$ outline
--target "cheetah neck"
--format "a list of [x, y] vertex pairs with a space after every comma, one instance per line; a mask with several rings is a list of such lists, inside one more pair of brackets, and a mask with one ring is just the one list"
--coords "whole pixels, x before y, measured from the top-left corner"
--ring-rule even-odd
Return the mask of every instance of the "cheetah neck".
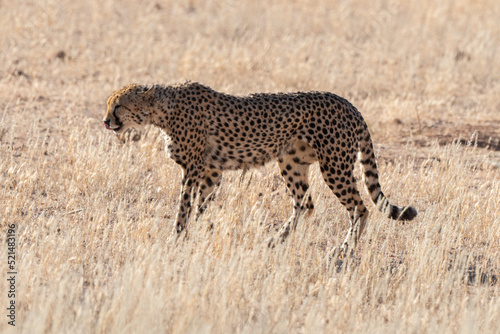
[[148, 101], [145, 101], [145, 109], [147, 109], [149, 114], [149, 120], [151, 124], [161, 129], [167, 133], [171, 132], [170, 131], [169, 122], [168, 124], [169, 114], [173, 109], [175, 105], [175, 93], [170, 86], [165, 87], [157, 84], [154, 96]]

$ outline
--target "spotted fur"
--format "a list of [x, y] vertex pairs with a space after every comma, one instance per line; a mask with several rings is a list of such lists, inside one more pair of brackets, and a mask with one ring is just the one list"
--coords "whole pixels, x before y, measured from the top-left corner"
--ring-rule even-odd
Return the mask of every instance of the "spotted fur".
[[190, 213], [193, 195], [199, 195], [201, 205], [198, 211], [203, 211], [213, 195], [213, 191], [220, 183], [222, 171], [260, 166], [272, 160], [277, 160], [283, 178], [294, 201], [293, 213], [281, 229], [279, 239], [284, 240], [291, 230], [295, 229], [300, 214], [315, 207], [308, 192], [308, 171], [311, 164], [318, 161], [325, 182], [349, 212], [351, 226], [342, 248], [346, 251], [351, 242], [356, 244], [365, 226], [368, 214], [356, 186], [353, 170], [358, 154], [365, 186], [374, 204], [389, 218], [400, 220], [412, 220], [418, 213], [413, 207], [400, 207], [390, 204], [381, 190], [372, 142], [366, 123], [358, 110], [345, 99], [328, 92], [309, 92], [266, 94], [255, 94], [247, 96], [235, 96], [218, 92], [198, 83], [186, 83], [180, 85], [147, 87], [142, 85], [128, 85], [113, 93], [107, 101], [107, 110], [104, 120], [105, 127], [119, 134], [129, 128], [152, 124], [161, 129], [167, 138], [167, 150], [171, 158], [182, 167], [183, 173], [179, 212], [176, 219], [175, 229], [178, 234], [184, 230]]

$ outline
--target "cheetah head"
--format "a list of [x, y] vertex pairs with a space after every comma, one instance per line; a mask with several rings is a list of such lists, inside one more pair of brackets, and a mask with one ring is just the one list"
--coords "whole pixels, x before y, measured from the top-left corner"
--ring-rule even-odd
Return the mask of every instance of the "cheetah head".
[[103, 120], [104, 125], [106, 129], [111, 130], [116, 134], [120, 134], [129, 128], [136, 127], [140, 127], [148, 123], [147, 113], [145, 113], [146, 105], [144, 101], [154, 95], [154, 87], [148, 88], [145, 86], [134, 84], [124, 86], [124, 87], [114, 92], [107, 100], [107, 110]]

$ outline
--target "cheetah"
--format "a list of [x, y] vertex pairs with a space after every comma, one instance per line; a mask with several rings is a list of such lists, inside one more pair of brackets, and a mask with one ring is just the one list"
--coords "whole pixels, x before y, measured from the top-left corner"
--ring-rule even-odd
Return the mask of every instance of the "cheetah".
[[357, 189], [353, 170], [358, 157], [360, 162], [365, 187], [376, 207], [388, 218], [405, 221], [414, 219], [418, 212], [411, 206], [401, 207], [392, 205], [381, 190], [372, 141], [367, 125], [359, 111], [348, 100], [328, 92], [262, 93], [245, 96], [235, 96], [219, 92], [199, 83], [188, 82], [177, 85], [128, 85], [114, 92], [107, 100], [107, 110], [103, 120], [105, 127], [119, 135], [129, 128], [151, 124], [159, 128], [167, 139], [166, 150], [169, 155], [182, 169], [182, 183], [179, 208], [175, 222], [174, 231], [178, 234], [185, 230], [195, 197], [199, 195], [197, 204], [198, 212], [202, 212], [214, 196], [214, 190], [220, 183], [223, 171], [249, 168], [262, 165], [276, 159], [284, 181], [293, 199], [293, 210], [291, 216], [270, 244], [274, 246], [276, 240], [283, 242], [296, 226], [300, 215], [315, 207], [309, 193], [308, 172], [311, 165], [319, 160], [320, 169], [325, 182], [347, 210], [350, 218], [350, 228], [341, 248], [344, 252], [355, 247], [366, 225], [368, 212]]

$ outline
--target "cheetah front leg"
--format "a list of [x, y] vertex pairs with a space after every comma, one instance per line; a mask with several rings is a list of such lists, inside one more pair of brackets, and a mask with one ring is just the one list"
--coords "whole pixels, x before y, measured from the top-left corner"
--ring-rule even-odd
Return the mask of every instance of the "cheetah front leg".
[[176, 222], [174, 226], [174, 230], [178, 235], [186, 229], [187, 223], [191, 212], [192, 204], [195, 200], [195, 197], [199, 188], [200, 182], [204, 174], [202, 165], [194, 165], [189, 166], [183, 170], [183, 175], [180, 198], [180, 203], [179, 208], [177, 213]]
[[[205, 211], [209, 204], [209, 203], [213, 201], [215, 197], [215, 192], [221, 181], [222, 177], [222, 171], [217, 169], [211, 169], [206, 171], [205, 170], [205, 175], [200, 183], [198, 195], [199, 197], [199, 202], [198, 209], [196, 215], [196, 219]], [[214, 224], [210, 223], [209, 230], [213, 229], [213, 225]]]
[[217, 169], [212, 169], [205, 171], [204, 176], [200, 184], [199, 191], [199, 202], [198, 215], [200, 215], [204, 212], [208, 205], [215, 197], [215, 188], [219, 186], [222, 178], [222, 171]]

